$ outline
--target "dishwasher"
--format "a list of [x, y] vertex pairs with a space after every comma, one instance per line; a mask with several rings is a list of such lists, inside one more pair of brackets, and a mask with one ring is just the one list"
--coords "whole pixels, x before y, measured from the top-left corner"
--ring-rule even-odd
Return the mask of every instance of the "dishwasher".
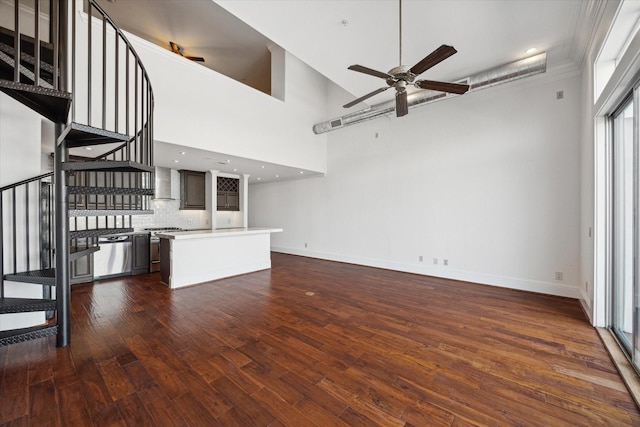
[[100, 248], [94, 255], [94, 279], [130, 275], [132, 266], [132, 236], [128, 235], [118, 235], [116, 236], [107, 236], [98, 238], [98, 244]]

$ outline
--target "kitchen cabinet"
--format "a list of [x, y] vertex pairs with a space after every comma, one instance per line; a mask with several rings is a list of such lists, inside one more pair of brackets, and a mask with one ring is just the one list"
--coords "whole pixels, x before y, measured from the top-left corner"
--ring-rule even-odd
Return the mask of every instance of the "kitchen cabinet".
[[205, 193], [205, 172], [192, 171], [188, 170], [180, 170], [180, 210], [206, 210], [205, 202], [206, 200]]
[[239, 202], [239, 179], [223, 177], [217, 177], [217, 211], [240, 211]]
[[89, 254], [89, 255], [81, 257], [72, 261], [70, 275], [69, 279], [71, 284], [84, 283], [93, 281], [94, 269], [93, 254]]
[[150, 266], [150, 237], [148, 233], [146, 234], [133, 234], [132, 269], [131, 273], [132, 275], [148, 273]]

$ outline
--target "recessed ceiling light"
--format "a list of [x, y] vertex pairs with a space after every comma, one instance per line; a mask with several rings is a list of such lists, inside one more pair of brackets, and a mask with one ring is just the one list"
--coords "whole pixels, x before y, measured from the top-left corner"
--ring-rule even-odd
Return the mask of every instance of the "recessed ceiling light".
[[228, 159], [225, 160], [226, 163], [230, 163], [232, 161]]
[[85, 147], [86, 150], [90, 151], [94, 148], [91, 147]]
[[525, 51], [527, 54], [531, 54], [536, 52], [537, 50], [537, 48], [533, 47], [531, 48], [530, 48]]
[[261, 179], [262, 178], [258, 177], [257, 180], [260, 181]]
[[179, 163], [179, 160], [173, 160], [174, 163]]
[[278, 178], [279, 178], [279, 175], [276, 174], [275, 177]]
[[179, 153], [182, 155], [186, 155], [186, 152], [182, 151]]
[[265, 167], [266, 166], [262, 165], [261, 168], [264, 169]]
[[304, 174], [304, 171], [299, 171], [300, 174]]
[[236, 172], [237, 170], [238, 169], [234, 168], [233, 171]]

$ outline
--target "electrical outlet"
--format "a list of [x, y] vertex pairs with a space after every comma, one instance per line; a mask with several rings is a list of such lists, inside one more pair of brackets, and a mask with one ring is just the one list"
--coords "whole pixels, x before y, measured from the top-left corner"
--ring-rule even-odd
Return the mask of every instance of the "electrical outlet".
[[436, 265], [440, 262], [439, 261], [438, 258], [433, 258], [433, 264]]
[[444, 266], [448, 266], [448, 259], [443, 259], [443, 264]]
[[423, 257], [421, 254], [419, 257], [419, 262], [423, 262]]
[[555, 280], [558, 281], [562, 281], [563, 279], [563, 272], [555, 272]]

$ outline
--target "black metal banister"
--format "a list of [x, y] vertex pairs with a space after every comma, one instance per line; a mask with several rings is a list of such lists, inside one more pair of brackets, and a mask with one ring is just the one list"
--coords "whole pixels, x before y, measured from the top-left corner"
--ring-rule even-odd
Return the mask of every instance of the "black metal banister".
[[49, 172], [32, 178], [27, 179], [11, 184], [5, 186], [0, 188], [0, 193], [12, 188], [21, 186], [23, 185], [31, 182], [44, 180], [46, 178], [53, 177], [54, 173], [53, 172]]

